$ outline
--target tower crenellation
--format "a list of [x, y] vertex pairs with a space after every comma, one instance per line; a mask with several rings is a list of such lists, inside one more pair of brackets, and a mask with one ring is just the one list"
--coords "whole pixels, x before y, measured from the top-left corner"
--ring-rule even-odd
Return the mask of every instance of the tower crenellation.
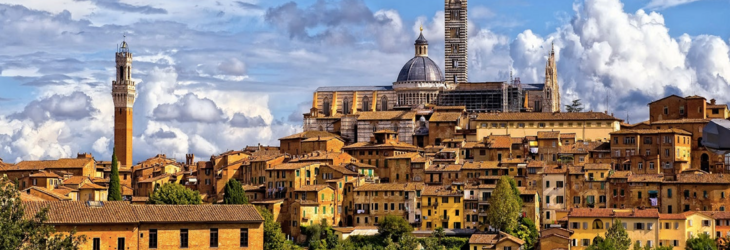
[[115, 110], [114, 138], [115, 152], [122, 167], [129, 167], [133, 164], [132, 157], [133, 108], [136, 96], [136, 88], [135, 83], [131, 77], [133, 55], [129, 51], [127, 42], [123, 40], [123, 43], [115, 54], [115, 59], [116, 79], [112, 83], [112, 97], [114, 102]]

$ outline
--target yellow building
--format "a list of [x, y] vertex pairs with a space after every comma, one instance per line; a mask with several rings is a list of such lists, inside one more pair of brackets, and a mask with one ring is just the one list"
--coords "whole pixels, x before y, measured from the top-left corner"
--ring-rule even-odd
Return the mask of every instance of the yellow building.
[[588, 208], [573, 208], [568, 213], [568, 228], [574, 232], [571, 236], [571, 250], [581, 250], [591, 245], [597, 236], [604, 236], [608, 228], [619, 220], [627, 232], [629, 237], [632, 241], [632, 245], [637, 244], [642, 247], [648, 245], [652, 247], [656, 247], [659, 239], [659, 213], [657, 209], [621, 209], [600, 208], [596, 209]]
[[498, 232], [500, 233], [499, 237], [496, 233], [478, 233], [472, 234], [469, 240], [469, 249], [478, 250], [488, 249], [501, 250], [517, 250], [521, 249], [525, 242], [518, 238], [509, 234], [502, 232]]
[[338, 199], [342, 198], [337, 196], [333, 189], [327, 185], [308, 185], [299, 187], [294, 190], [294, 200], [291, 206], [291, 235], [296, 238], [301, 235], [300, 226], [307, 226], [315, 224], [319, 224], [325, 219], [329, 225], [333, 225], [339, 220], [341, 211], [337, 209]]
[[470, 121], [470, 128], [477, 128], [477, 138], [483, 138], [491, 134], [500, 135], [504, 135], [509, 134], [514, 137], [536, 136], [538, 131], [560, 131], [560, 133], [575, 133], [575, 140], [608, 140], [610, 137], [609, 133], [620, 129], [620, 120], [610, 115], [604, 113], [596, 112], [556, 113], [544, 113], [482, 113], [478, 114], [477, 118]]
[[660, 226], [659, 245], [662, 246], [672, 246], [675, 250], [685, 249], [686, 239], [685, 240], [687, 230], [686, 225], [687, 225], [686, 220], [687, 218], [683, 212], [679, 214], [660, 214], [659, 217]]
[[444, 186], [425, 186], [422, 194], [421, 201], [421, 211], [422, 219], [421, 230], [432, 230], [438, 227], [457, 229], [461, 229], [464, 221], [464, 201], [463, 203], [464, 191], [462, 185], [453, 184]]

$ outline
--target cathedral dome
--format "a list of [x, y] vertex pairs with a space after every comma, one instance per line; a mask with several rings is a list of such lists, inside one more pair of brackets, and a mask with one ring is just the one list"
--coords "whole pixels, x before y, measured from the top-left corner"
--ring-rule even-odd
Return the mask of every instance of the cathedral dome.
[[410, 81], [444, 81], [444, 77], [438, 65], [428, 57], [424, 56], [416, 56], [407, 62], [403, 67], [398, 75], [397, 82]]

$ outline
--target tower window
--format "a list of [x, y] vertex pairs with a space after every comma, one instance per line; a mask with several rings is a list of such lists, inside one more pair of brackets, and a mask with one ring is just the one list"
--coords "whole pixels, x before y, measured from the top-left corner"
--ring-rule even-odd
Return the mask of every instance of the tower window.
[[456, 59], [452, 59], [452, 67], [454, 68], [458, 68], [459, 66], [458, 60]]

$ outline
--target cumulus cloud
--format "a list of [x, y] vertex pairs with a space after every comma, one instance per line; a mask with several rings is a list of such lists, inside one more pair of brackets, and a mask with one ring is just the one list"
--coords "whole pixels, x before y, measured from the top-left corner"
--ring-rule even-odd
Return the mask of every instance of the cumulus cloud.
[[236, 127], [242, 128], [259, 127], [266, 126], [267, 124], [266, 123], [261, 116], [251, 117], [249, 117], [242, 113], [237, 113], [231, 118], [230, 122], [231, 126]]
[[69, 95], [53, 95], [49, 97], [34, 101], [28, 104], [22, 112], [16, 113], [9, 116], [9, 119], [30, 120], [36, 123], [42, 123], [49, 120], [77, 120], [89, 117], [95, 112], [99, 112], [94, 107], [89, 96], [82, 92], [74, 92]]
[[162, 129], [161, 129], [156, 132], [152, 133], [149, 138], [169, 139], [172, 139], [177, 137], [175, 133], [171, 131], [165, 131]]
[[218, 70], [222, 73], [228, 75], [241, 76], [246, 74], [246, 65], [242, 62], [239, 60], [235, 58], [230, 58], [225, 60], [218, 65]]
[[188, 93], [179, 99], [177, 102], [168, 104], [162, 104], [156, 107], [153, 111], [152, 117], [156, 120], [161, 121], [195, 122], [213, 123], [222, 121], [227, 119], [222, 110], [212, 100], [205, 98], [200, 98], [196, 95], [192, 93]]

